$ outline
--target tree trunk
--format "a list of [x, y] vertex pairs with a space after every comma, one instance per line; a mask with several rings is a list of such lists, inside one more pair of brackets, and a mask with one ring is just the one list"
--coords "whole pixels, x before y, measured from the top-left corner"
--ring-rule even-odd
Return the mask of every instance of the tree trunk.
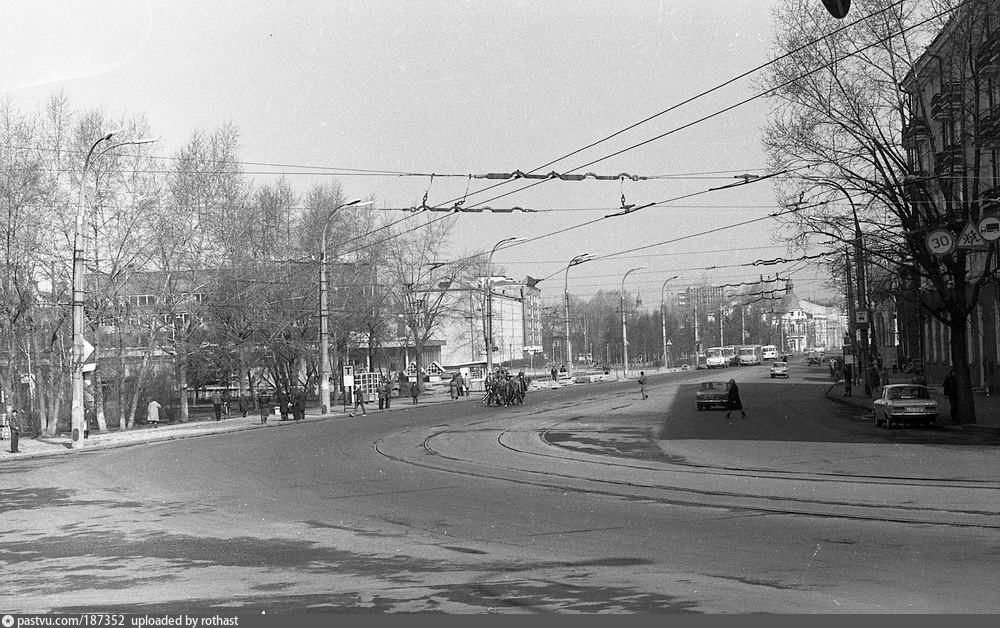
[[94, 389], [95, 413], [98, 431], [107, 432], [107, 427], [102, 380], [100, 369], [100, 361], [101, 347], [98, 339], [100, 334], [95, 331], [94, 335], [95, 339], [94, 346], [94, 358], [96, 367], [92, 376], [92, 384]]
[[967, 316], [964, 311], [952, 311], [949, 324], [951, 335], [950, 341], [951, 355], [951, 362], [956, 380], [957, 397], [956, 401], [958, 410], [956, 419], [959, 424], [976, 424], [975, 404], [972, 391], [967, 342], [968, 326]]
[[186, 359], [182, 359], [178, 354], [177, 377], [178, 391], [180, 396], [179, 405], [180, 412], [179, 421], [183, 423], [189, 421], [189, 414], [188, 401], [186, 393], [187, 384], [186, 373]]

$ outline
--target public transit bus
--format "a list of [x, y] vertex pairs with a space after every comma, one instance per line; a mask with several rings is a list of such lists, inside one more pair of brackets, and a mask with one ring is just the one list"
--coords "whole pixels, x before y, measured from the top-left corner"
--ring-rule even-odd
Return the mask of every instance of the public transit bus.
[[762, 347], [759, 345], [743, 345], [738, 348], [739, 366], [749, 366], [762, 364]]
[[710, 347], [705, 350], [706, 360], [706, 368], [723, 368], [729, 366], [729, 359], [725, 354], [723, 347]]
[[762, 347], [762, 360], [777, 360], [777, 349], [775, 345], [766, 345]]
[[727, 366], [737, 366], [739, 362], [738, 361], [737, 349], [735, 345], [723, 346], [723, 353], [727, 360]]

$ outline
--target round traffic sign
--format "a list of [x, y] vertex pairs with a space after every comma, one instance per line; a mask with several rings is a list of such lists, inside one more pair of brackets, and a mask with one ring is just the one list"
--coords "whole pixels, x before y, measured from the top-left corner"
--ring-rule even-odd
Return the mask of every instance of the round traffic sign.
[[956, 240], [954, 234], [950, 231], [946, 229], [935, 229], [929, 233], [926, 240], [926, 244], [930, 252], [935, 255], [946, 255], [952, 252], [956, 246]]
[[1000, 238], [1000, 218], [993, 216], [986, 216], [980, 220], [978, 227], [979, 232], [983, 239], [989, 241], [994, 241]]

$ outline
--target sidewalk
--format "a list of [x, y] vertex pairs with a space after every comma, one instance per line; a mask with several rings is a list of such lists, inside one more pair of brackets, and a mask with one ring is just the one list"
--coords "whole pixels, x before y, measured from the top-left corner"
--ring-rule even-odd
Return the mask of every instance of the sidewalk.
[[[950, 404], [947, 398], [941, 391], [941, 385], [929, 384], [929, 388], [932, 398], [938, 402], [939, 414], [936, 425], [946, 428], [985, 432], [1000, 437], [1000, 396], [981, 395], [974, 395], [977, 424], [969, 425], [952, 424], [950, 416]], [[853, 386], [851, 397], [844, 397], [844, 380], [839, 380], [832, 383], [826, 394], [829, 399], [871, 411], [873, 407], [872, 403], [878, 392], [873, 390], [871, 399], [865, 396], [863, 387]], [[905, 373], [890, 374], [889, 383], [910, 383], [912, 375]]]
[[[8, 459], [32, 458], [74, 452], [106, 449], [222, 433], [259, 429], [270, 429], [319, 420], [351, 418], [352, 407], [334, 406], [329, 414], [322, 415], [317, 408], [309, 408], [303, 421], [281, 421], [279, 416], [270, 415], [266, 424], [261, 424], [259, 415], [255, 409], [246, 417], [234, 416], [220, 421], [200, 418], [183, 423], [176, 422], [161, 423], [159, 427], [140, 425], [128, 430], [92, 431], [81, 447], [75, 450], [71, 448], [71, 441], [69, 433], [61, 433], [55, 437], [19, 438], [18, 453], [10, 453], [10, 440], [0, 440], [0, 463]], [[393, 398], [392, 408], [379, 411], [377, 402], [366, 404], [369, 416], [385, 412], [395, 412], [414, 407], [409, 397]], [[420, 396], [420, 405], [451, 402], [448, 393], [435, 390]]]

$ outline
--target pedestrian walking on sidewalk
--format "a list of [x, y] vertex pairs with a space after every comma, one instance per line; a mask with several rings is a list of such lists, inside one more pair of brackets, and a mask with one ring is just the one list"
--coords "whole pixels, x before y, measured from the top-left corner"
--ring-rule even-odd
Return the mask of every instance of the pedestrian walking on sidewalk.
[[215, 390], [210, 398], [212, 403], [216, 421], [220, 421], [222, 414], [222, 404], [223, 402], [221, 393], [219, 390]]
[[387, 377], [383, 383], [383, 390], [385, 398], [385, 409], [387, 410], [391, 408], [391, 401], [393, 394], [393, 384], [392, 379]]
[[640, 371], [640, 375], [638, 381], [640, 388], [640, 392], [643, 400], [647, 399], [648, 395], [645, 392], [645, 387], [647, 383], [646, 377], [643, 371]]
[[268, 395], [266, 391], [262, 391], [258, 397], [258, 406], [261, 420], [261, 424], [266, 424], [268, 417], [272, 412], [270, 395]]
[[355, 416], [358, 407], [360, 406], [362, 414], [362, 416], [366, 416], [366, 412], [364, 394], [363, 389], [360, 383], [355, 385], [353, 390], [354, 400], [354, 412], [350, 413], [351, 417]]
[[240, 395], [238, 403], [240, 412], [242, 417], [246, 418], [250, 407], [250, 399], [248, 395], [244, 393]]
[[416, 380], [410, 384], [410, 396], [412, 397], [412, 401], [415, 406], [418, 402], [418, 397], [420, 393], [419, 384]]
[[294, 421], [304, 420], [306, 402], [304, 389], [299, 388], [293, 393], [292, 410], [292, 415]]
[[957, 381], [953, 368], [948, 371], [942, 385], [943, 391], [949, 400], [951, 421], [954, 423], [958, 423], [958, 392]]
[[147, 407], [147, 423], [152, 424], [154, 428], [158, 427], [159, 421], [159, 411], [162, 405], [154, 399], [150, 401]]
[[738, 410], [741, 414], [741, 418], [746, 418], [746, 414], [744, 410], [738, 387], [734, 379], [729, 380], [728, 395], [728, 400], [726, 418], [729, 418], [731, 413]]
[[289, 416], [290, 406], [290, 401], [288, 396], [283, 391], [279, 390], [277, 394], [277, 403], [279, 407], [280, 421], [287, 421]]

